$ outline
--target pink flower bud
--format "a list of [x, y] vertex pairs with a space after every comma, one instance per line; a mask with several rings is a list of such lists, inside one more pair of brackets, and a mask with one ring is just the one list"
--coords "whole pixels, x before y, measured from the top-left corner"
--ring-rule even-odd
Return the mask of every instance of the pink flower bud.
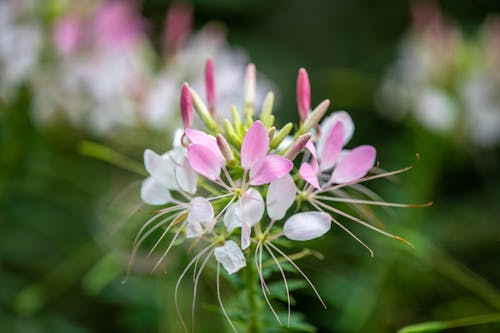
[[244, 84], [245, 88], [244, 90], [245, 92], [245, 103], [248, 104], [253, 104], [255, 98], [256, 80], [256, 69], [254, 64], [251, 63], [247, 65]]
[[208, 58], [206, 62], [205, 71], [205, 79], [206, 95], [209, 111], [212, 116], [214, 115], [215, 111], [215, 83], [214, 66], [212, 58]]
[[190, 92], [189, 87], [187, 83], [184, 83], [181, 90], [180, 104], [182, 120], [185, 128], [190, 128], [192, 124], [193, 118], [192, 101]]
[[191, 32], [193, 16], [193, 8], [188, 4], [182, 3], [172, 4], [167, 13], [164, 24], [163, 39], [164, 47], [168, 53], [173, 53], [183, 47]]
[[307, 72], [304, 68], [300, 68], [297, 80], [297, 100], [299, 115], [302, 122], [306, 119], [310, 110], [311, 99], [310, 84]]

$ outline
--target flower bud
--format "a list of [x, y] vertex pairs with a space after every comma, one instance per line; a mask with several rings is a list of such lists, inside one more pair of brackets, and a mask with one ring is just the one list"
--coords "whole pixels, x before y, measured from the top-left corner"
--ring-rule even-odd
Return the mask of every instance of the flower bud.
[[193, 88], [189, 88], [194, 107], [201, 119], [210, 130], [216, 131], [218, 130], [218, 126], [211, 114], [209, 112], [205, 104], [204, 104], [199, 96]]
[[293, 128], [293, 124], [292, 123], [288, 123], [283, 127], [281, 128], [275, 136], [271, 143], [271, 148], [273, 149], [277, 148], [280, 144], [290, 133]]
[[304, 122], [301, 128], [302, 132], [302, 133], [307, 131], [314, 127], [318, 124], [325, 114], [330, 104], [330, 102], [328, 99], [321, 102], [309, 115]]
[[300, 68], [297, 80], [297, 102], [299, 114], [301, 122], [304, 122], [308, 115], [310, 110], [311, 99], [310, 84], [307, 72], [304, 68]]
[[253, 105], [255, 97], [256, 81], [256, 69], [254, 64], [251, 63], [247, 65], [244, 83], [244, 87], [245, 103], [247, 105]]
[[193, 116], [192, 101], [191, 94], [189, 90], [189, 87], [187, 83], [184, 83], [181, 90], [180, 103], [181, 115], [184, 126], [184, 128], [191, 128], [191, 127], [193, 120]]
[[283, 156], [291, 161], [292, 161], [300, 154], [307, 143], [310, 139], [312, 135], [311, 133], [306, 133], [297, 138]]
[[215, 83], [214, 66], [212, 58], [208, 58], [206, 63], [205, 70], [205, 81], [206, 95], [208, 106], [209, 111], [212, 116], [214, 116], [215, 112]]
[[216, 137], [216, 141], [219, 148], [222, 154], [228, 163], [229, 162], [233, 160], [234, 160], [234, 155], [228, 143], [224, 137], [219, 133]]

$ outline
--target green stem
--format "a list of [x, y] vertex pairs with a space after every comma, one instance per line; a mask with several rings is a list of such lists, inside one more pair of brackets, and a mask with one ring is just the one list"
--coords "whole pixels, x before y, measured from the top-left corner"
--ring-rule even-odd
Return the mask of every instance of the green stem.
[[[248, 321], [247, 325], [248, 329], [248, 333], [261, 333], [262, 329], [260, 317], [260, 303], [259, 305], [257, 286], [256, 287], [257, 276], [256, 267], [250, 263], [246, 268], [245, 282], [246, 286], [248, 306], [250, 313], [248, 317]], [[253, 255], [253, 251], [251, 251], [249, 255]], [[251, 259], [247, 261], [252, 262]]]

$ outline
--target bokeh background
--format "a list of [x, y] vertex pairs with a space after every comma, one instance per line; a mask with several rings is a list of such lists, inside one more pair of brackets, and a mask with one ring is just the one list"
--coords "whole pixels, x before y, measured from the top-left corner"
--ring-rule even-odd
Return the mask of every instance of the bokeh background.
[[[294, 310], [303, 313], [305, 320], [315, 326], [317, 332], [394, 332], [407, 325], [429, 321], [447, 321], [473, 316], [500, 313], [500, 140], [478, 145], [456, 128], [446, 131], [431, 130], [409, 114], [396, 120], [383, 111], [380, 100], [392, 98], [379, 92], [392, 66], [401, 57], [403, 44], [418, 35], [412, 10], [419, 3], [397, 0], [368, 1], [356, 0], [271, 1], [255, 0], [200, 0], [182, 4], [191, 6], [193, 34], [215, 21], [225, 28], [227, 47], [244, 53], [228, 71], [243, 73], [246, 57], [256, 64], [265, 87], [275, 87], [278, 96], [277, 115], [281, 124], [297, 120], [295, 82], [298, 68], [307, 67], [311, 81], [313, 105], [328, 97], [333, 101], [333, 110], [348, 110], [357, 126], [352, 145], [367, 143], [375, 145], [382, 168], [392, 170], [414, 164], [414, 168], [392, 182], [375, 181], [372, 189], [389, 201], [434, 204], [426, 209], [374, 210], [383, 225], [396, 234], [402, 234], [415, 245], [416, 251], [363, 229], [358, 232], [377, 253], [372, 259], [360, 245], [338, 229], [306, 245], [322, 253], [325, 258], [307, 257], [299, 263], [307, 271], [330, 307], [325, 311], [308, 288], [297, 290]], [[62, 98], [62, 103], [51, 104], [51, 96], [39, 93], [53, 83], [56, 94], [67, 85], [55, 71], [65, 72], [73, 58], [85, 59], [86, 53], [58, 52], [52, 36], [57, 22], [68, 13], [81, 13], [88, 9], [75, 8], [63, 1], [15, 1], [2, 0], [0, 40], [0, 58], [2, 93], [0, 101], [0, 332], [181, 332], [173, 301], [173, 287], [188, 255], [178, 250], [168, 273], [149, 274], [147, 257], [128, 275], [127, 264], [134, 235], [150, 212], [140, 206], [139, 187], [143, 149], [168, 150], [179, 106], [166, 99], [165, 109], [170, 110], [164, 126], [151, 126], [149, 121], [130, 122], [102, 129], [86, 118], [67, 119], [59, 115], [44, 120], [36, 113], [37, 105], [69, 114], [73, 106], [71, 94]], [[450, 52], [470, 54], [486, 48], [481, 42], [485, 24], [500, 13], [498, 0], [428, 2], [429, 30], [422, 33], [436, 37], [438, 46], [447, 42], [434, 27], [436, 10], [441, 11], [443, 26], [450, 26], [462, 35], [464, 48], [452, 48]], [[149, 46], [139, 52], [150, 74], [165, 71], [167, 77], [181, 70], [173, 55], [196, 61], [204, 62], [204, 44], [198, 47], [195, 59], [178, 45], [165, 51], [163, 32], [165, 15], [172, 2], [160, 0], [129, 1], [142, 17], [140, 27]], [[213, 271], [208, 270], [203, 280], [196, 319], [198, 332], [222, 332], [228, 330], [222, 317], [214, 312], [215, 297]], [[460, 91], [453, 88], [466, 80], [468, 68], [486, 61], [484, 56], [471, 57], [450, 70], [445, 83], [438, 80], [418, 84], [445, 87], [457, 110], [462, 106]], [[26, 74], [13, 83], [7, 83], [7, 69], [34, 50], [37, 54]], [[455, 332], [500, 332], [499, 322], [451, 329]], [[122, 94], [112, 95], [100, 112], [114, 111], [121, 118]], [[188, 281], [180, 292], [188, 314], [192, 288]], [[17, 24], [37, 27], [17, 36], [9, 32]], [[429, 61], [439, 62], [443, 55], [431, 47]], [[490, 111], [500, 115], [500, 103], [490, 102]], [[23, 48], [30, 38], [39, 41], [41, 46]], [[500, 84], [496, 83], [491, 92], [500, 101]], [[6, 6], [12, 5], [15, 19], [7, 19]], [[213, 58], [220, 68], [231, 58]], [[426, 105], [428, 112], [439, 109], [440, 103]], [[487, 72], [498, 79], [499, 65]], [[196, 72], [173, 80], [181, 83]], [[490, 56], [500, 64], [500, 51]], [[500, 133], [500, 126], [493, 130], [493, 138]], [[173, 90], [176, 102], [180, 85]], [[105, 75], [107, 66], [98, 68]], [[224, 296], [231, 303], [230, 293]]]

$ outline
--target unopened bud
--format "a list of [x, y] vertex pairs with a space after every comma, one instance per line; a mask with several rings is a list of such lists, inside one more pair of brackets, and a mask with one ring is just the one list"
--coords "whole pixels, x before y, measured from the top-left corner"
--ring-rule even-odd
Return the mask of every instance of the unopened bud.
[[183, 124], [185, 129], [187, 128], [191, 128], [191, 127], [193, 120], [192, 99], [190, 94], [189, 87], [187, 83], [184, 83], [181, 90], [180, 101], [181, 116], [182, 118]]
[[269, 91], [265, 98], [260, 115], [260, 119], [264, 124], [266, 127], [270, 127], [273, 125], [274, 121], [274, 117], [272, 114], [274, 103], [274, 93]]
[[269, 140], [271, 141], [273, 140], [276, 133], [276, 129], [273, 125], [273, 127], [271, 127], [268, 131]]
[[310, 84], [307, 72], [304, 68], [300, 68], [297, 80], [297, 100], [298, 110], [301, 122], [305, 121], [308, 115], [310, 110], [311, 98]]
[[232, 111], [232, 118], [234, 126], [234, 129], [238, 137], [242, 138], [244, 134], [244, 127], [239, 113], [236, 107], [237, 106], [232, 106], [231, 113]]
[[233, 160], [234, 160], [234, 155], [228, 143], [224, 137], [219, 132], [216, 137], [216, 141], [219, 148], [222, 154], [228, 163], [229, 162]]
[[241, 139], [236, 133], [231, 123], [228, 119], [225, 119], [224, 122], [224, 126], [226, 134], [227, 137], [230, 142], [238, 148], [242, 147], [241, 146]]
[[293, 124], [291, 123], [287, 123], [284, 127], [280, 129], [274, 138], [271, 143], [271, 148], [273, 149], [277, 148], [282, 141], [287, 137], [293, 128]]
[[311, 133], [307, 133], [302, 135], [293, 142], [293, 143], [283, 156], [291, 161], [293, 161], [302, 151], [310, 139], [312, 135]]
[[209, 129], [213, 131], [217, 131], [218, 130], [218, 126], [214, 119], [209, 112], [207, 108], [200, 98], [199, 96], [194, 89], [190, 87], [189, 89], [195, 109], [202, 120]]
[[209, 111], [212, 116], [214, 116], [215, 112], [215, 81], [214, 66], [212, 58], [208, 58], [206, 62], [205, 71], [205, 81], [206, 95], [208, 106]]
[[319, 104], [309, 115], [304, 122], [301, 128], [301, 131], [299, 135], [309, 130], [314, 127], [318, 124], [325, 114], [330, 104], [330, 100], [325, 100]]
[[247, 105], [251, 104], [253, 105], [255, 97], [256, 81], [256, 69], [254, 64], [251, 63], [247, 65], [244, 83], [244, 88], [245, 102]]

